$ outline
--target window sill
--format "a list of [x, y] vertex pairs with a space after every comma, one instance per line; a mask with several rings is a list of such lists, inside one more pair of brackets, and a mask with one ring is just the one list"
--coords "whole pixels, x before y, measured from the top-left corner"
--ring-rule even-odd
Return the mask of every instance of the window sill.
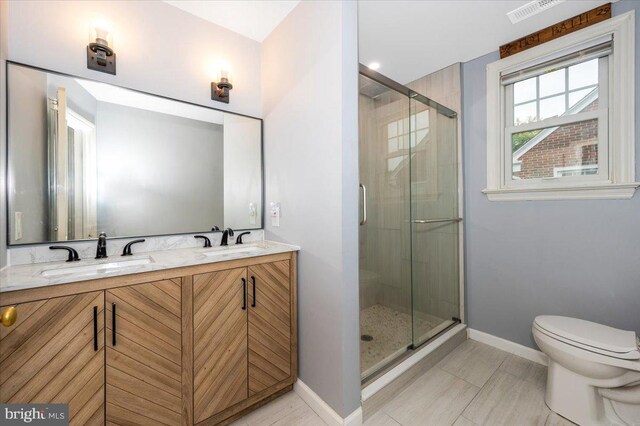
[[505, 189], [486, 189], [482, 191], [487, 197], [489, 201], [527, 201], [550, 200], [577, 200], [600, 199], [628, 199], [632, 198], [637, 187], [640, 186], [640, 181], [635, 183], [596, 185], [573, 187], [551, 188], [527, 188]]

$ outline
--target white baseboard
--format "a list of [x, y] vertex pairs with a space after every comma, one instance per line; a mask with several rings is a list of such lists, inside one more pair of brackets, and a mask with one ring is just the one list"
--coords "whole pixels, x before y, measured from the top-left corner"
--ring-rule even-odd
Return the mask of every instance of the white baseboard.
[[359, 407], [347, 417], [343, 418], [337, 413], [321, 398], [310, 388], [305, 383], [298, 379], [294, 386], [294, 390], [312, 409], [322, 420], [330, 426], [361, 426], [363, 422], [362, 408]]
[[343, 424], [345, 426], [361, 426], [363, 423], [363, 414], [362, 407], [360, 406], [346, 418], [344, 419]]
[[546, 366], [548, 363], [547, 355], [542, 352], [508, 340], [483, 332], [474, 329], [468, 328], [468, 338], [494, 347], [505, 351], [529, 360]]

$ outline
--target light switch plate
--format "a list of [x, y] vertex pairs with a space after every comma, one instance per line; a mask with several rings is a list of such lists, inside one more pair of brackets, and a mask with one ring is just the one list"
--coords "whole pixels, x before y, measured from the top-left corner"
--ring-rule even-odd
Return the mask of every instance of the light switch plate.
[[15, 240], [19, 240], [23, 238], [22, 223], [22, 212], [16, 211], [15, 214], [15, 218], [14, 222], [15, 226]]

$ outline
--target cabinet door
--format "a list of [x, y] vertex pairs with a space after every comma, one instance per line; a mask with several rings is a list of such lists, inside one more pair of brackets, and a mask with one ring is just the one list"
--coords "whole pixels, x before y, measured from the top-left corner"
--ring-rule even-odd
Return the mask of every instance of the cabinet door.
[[114, 424], [181, 425], [182, 418], [181, 367], [181, 281], [179, 278], [107, 290], [106, 383], [107, 423]]
[[194, 305], [194, 416], [196, 423], [205, 419], [247, 398], [247, 330], [246, 267], [193, 276]]
[[248, 328], [249, 345], [249, 396], [253, 395], [290, 377], [291, 373], [291, 301], [289, 260], [253, 266], [249, 267], [249, 298], [250, 302]]
[[69, 403], [70, 425], [98, 425], [104, 423], [104, 292], [100, 291], [21, 304], [16, 306], [18, 314], [16, 322], [10, 327], [0, 327], [0, 403]]

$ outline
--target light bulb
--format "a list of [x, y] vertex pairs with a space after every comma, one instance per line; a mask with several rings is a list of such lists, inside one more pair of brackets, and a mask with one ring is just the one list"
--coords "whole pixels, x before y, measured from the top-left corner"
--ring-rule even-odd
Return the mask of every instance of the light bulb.
[[221, 67], [218, 72], [217, 79], [218, 82], [232, 83], [232, 76], [231, 72], [229, 68], [225, 66], [226, 67]]
[[92, 28], [91, 34], [91, 38], [90, 42], [94, 42], [103, 45], [112, 47], [112, 37], [109, 28], [108, 24], [103, 20], [98, 20], [93, 23]]

